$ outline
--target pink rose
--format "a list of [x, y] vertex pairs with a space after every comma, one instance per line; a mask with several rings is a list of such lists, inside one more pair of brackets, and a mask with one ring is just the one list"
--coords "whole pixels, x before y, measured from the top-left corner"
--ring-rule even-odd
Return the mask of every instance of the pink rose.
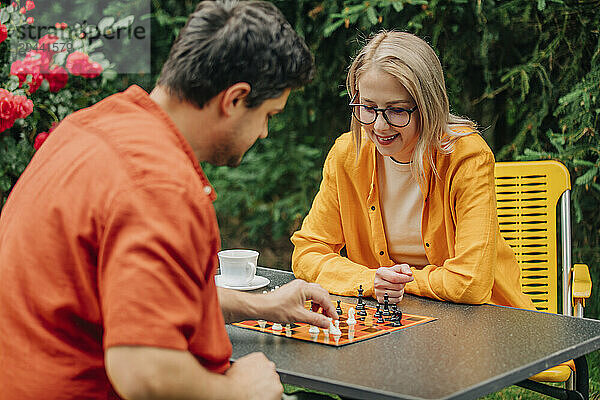
[[49, 133], [47, 132], [41, 132], [35, 138], [33, 146], [35, 150], [38, 150], [42, 145], [45, 141], [49, 135]]
[[60, 66], [56, 65], [49, 69], [48, 73], [44, 74], [44, 78], [48, 81], [49, 85], [49, 90], [54, 93], [58, 92], [60, 90], [67, 84], [68, 80], [68, 74], [66, 70]]
[[66, 66], [70, 73], [77, 76], [81, 76], [87, 78], [94, 78], [100, 75], [102, 68], [99, 63], [95, 62], [91, 62], [88, 55], [79, 51], [77, 51], [72, 53], [67, 57]]
[[14, 95], [6, 89], [0, 89], [0, 132], [12, 127], [16, 119], [23, 118], [31, 114], [33, 107], [33, 102], [25, 96], [18, 95]]
[[15, 119], [24, 118], [31, 114], [33, 110], [33, 102], [25, 96], [21, 95], [13, 96], [13, 110]]
[[17, 76], [19, 79], [19, 88], [27, 80], [27, 76], [31, 74], [32, 78], [30, 83], [28, 92], [31, 94], [37, 90], [43, 81], [43, 77], [42, 72], [47, 70], [49, 61], [46, 53], [35, 50], [33, 51], [29, 51], [24, 60], [15, 60], [12, 64], [10, 74]]
[[35, 4], [34, 1], [28, 0], [27, 2], [26, 0], [26, 4], [25, 7], [27, 11], [31, 10], [35, 8]]
[[2, 43], [8, 36], [8, 29], [4, 24], [0, 24], [0, 43]]
[[[0, 88], [0, 120], [4, 121], [12, 118], [14, 112], [13, 109], [13, 103], [12, 101], [13, 97], [12, 93], [5, 89]], [[11, 125], [12, 127], [12, 122]]]

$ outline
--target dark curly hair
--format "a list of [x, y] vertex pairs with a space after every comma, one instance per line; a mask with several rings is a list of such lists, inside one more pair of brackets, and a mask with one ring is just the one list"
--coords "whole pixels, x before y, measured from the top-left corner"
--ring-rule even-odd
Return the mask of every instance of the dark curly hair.
[[237, 82], [247, 82], [252, 88], [245, 101], [248, 107], [257, 107], [266, 99], [279, 97], [285, 89], [299, 87], [309, 82], [314, 72], [314, 64], [312, 56], [304, 41], [296, 33], [281, 13], [273, 4], [263, 1], [241, 1], [201, 1], [179, 34], [162, 69], [158, 84], [164, 87], [172, 94], [201, 108], [211, 99], [219, 93]]

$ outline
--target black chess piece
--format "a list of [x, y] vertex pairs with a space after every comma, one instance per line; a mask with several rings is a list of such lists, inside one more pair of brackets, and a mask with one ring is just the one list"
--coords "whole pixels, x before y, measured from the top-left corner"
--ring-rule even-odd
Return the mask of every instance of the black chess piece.
[[341, 300], [337, 300], [337, 306], [336, 311], [338, 315], [342, 315], [343, 313], [342, 309], [341, 308]]
[[392, 311], [391, 314], [391, 316], [386, 320], [389, 322], [394, 322], [398, 320], [397, 317], [396, 313]]
[[402, 326], [402, 311], [398, 309], [397, 309], [394, 316], [395, 317], [395, 321], [392, 324], [393, 327], [397, 327]]
[[391, 315], [389, 308], [389, 296], [386, 292], [384, 295], [384, 307], [382, 313], [383, 316], [387, 316], [386, 317]]
[[378, 317], [382, 316], [381, 309], [381, 304], [378, 303], [377, 305], [376, 312], [374, 314], [374, 318], [380, 318]]
[[363, 294], [364, 290], [362, 289], [362, 285], [359, 285], [358, 294], [358, 299], [357, 303], [356, 310], [364, 310], [365, 308], [365, 306], [363, 300]]
[[363, 294], [364, 290], [362, 289], [362, 285], [359, 285], [358, 294], [358, 301], [356, 307], [356, 315], [361, 316], [366, 316], [367, 314], [365, 305], [363, 301]]

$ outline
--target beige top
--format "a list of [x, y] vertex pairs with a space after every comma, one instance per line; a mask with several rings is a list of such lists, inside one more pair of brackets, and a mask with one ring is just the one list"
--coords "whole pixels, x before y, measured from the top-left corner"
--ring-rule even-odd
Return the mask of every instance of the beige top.
[[423, 198], [418, 184], [411, 174], [410, 163], [398, 163], [390, 157], [377, 154], [377, 168], [380, 190], [380, 202], [387, 241], [389, 256], [396, 263], [405, 263], [415, 267], [421, 267], [430, 263], [426, 256], [421, 234], [421, 222], [423, 206]]

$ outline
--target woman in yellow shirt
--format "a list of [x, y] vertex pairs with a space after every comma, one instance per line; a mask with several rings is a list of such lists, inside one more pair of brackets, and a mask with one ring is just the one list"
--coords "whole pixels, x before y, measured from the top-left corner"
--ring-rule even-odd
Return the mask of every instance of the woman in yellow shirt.
[[320, 284], [332, 293], [355, 296], [360, 284], [368, 295], [382, 301], [384, 293], [388, 293], [391, 302], [399, 302], [405, 292], [447, 301], [476, 304], [489, 303], [534, 309], [533, 304], [520, 290], [519, 270], [515, 256], [500, 234], [496, 211], [493, 153], [478, 133], [473, 122], [450, 113], [441, 63], [432, 48], [424, 41], [409, 33], [391, 31], [376, 34], [360, 52], [352, 64], [347, 77], [347, 89], [351, 99], [352, 116], [351, 131], [339, 137], [326, 159], [320, 189], [301, 228], [291, 239], [295, 247], [291, 266], [296, 277]]

